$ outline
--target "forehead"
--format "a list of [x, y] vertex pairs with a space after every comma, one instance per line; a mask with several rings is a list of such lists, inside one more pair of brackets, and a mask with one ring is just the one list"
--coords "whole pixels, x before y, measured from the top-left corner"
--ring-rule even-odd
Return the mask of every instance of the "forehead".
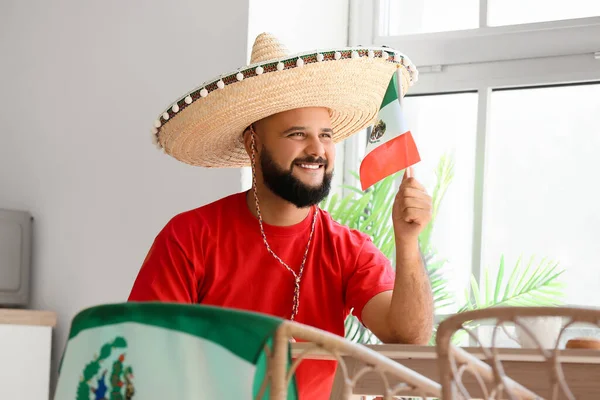
[[258, 126], [263, 125], [268, 131], [279, 130], [284, 130], [294, 126], [302, 126], [307, 128], [305, 129], [314, 129], [331, 128], [331, 122], [330, 113], [327, 108], [313, 107], [306, 108], [300, 108], [287, 111], [272, 115], [257, 123]]

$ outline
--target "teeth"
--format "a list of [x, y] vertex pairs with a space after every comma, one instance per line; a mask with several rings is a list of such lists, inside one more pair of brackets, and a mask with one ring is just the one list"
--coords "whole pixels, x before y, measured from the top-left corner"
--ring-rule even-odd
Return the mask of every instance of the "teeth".
[[302, 168], [313, 169], [317, 169], [321, 166], [317, 165], [314, 165], [302, 164], [300, 165]]

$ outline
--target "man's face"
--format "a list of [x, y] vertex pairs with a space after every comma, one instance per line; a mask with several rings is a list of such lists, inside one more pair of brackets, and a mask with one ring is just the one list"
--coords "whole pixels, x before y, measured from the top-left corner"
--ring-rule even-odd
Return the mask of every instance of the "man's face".
[[269, 117], [255, 124], [255, 129], [262, 145], [259, 149], [259, 162], [264, 182], [271, 191], [301, 208], [318, 203], [326, 197], [329, 193], [335, 160], [335, 147], [332, 137], [331, 123], [328, 110], [323, 108], [304, 108], [289, 111]]

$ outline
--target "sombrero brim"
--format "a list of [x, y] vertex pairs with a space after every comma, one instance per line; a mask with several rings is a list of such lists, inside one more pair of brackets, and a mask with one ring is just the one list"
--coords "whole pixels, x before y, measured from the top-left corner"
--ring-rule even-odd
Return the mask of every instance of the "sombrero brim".
[[300, 54], [249, 66], [243, 69], [210, 81], [188, 93], [170, 106], [155, 122], [153, 137], [157, 145], [174, 158], [190, 165], [206, 167], [243, 167], [251, 164], [243, 145], [242, 133], [249, 125], [265, 117], [288, 110], [307, 107], [324, 107], [330, 110], [334, 142], [339, 142], [374, 123], [380, 108], [383, 97], [393, 75], [400, 68], [402, 80], [403, 95], [416, 78], [416, 70], [405, 56], [388, 48], [364, 48], [360, 47]]

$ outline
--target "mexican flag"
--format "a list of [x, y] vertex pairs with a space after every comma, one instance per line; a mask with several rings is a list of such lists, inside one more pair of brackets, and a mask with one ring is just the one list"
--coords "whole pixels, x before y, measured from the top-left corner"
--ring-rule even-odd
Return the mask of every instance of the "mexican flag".
[[[266, 360], [265, 345], [271, 349], [272, 337], [283, 320], [260, 314], [207, 306], [167, 303], [122, 303], [95, 307], [82, 311], [73, 320], [68, 341], [60, 366], [55, 400], [104, 400], [227, 399], [254, 399], [259, 392], [266, 372]], [[288, 393], [288, 399], [297, 399], [296, 381], [292, 380]], [[267, 389], [264, 399], [269, 398]]]
[[399, 95], [397, 74], [393, 74], [380, 108], [378, 122], [374, 125], [370, 134], [367, 138], [367, 144], [365, 156], [360, 165], [360, 179], [363, 191], [379, 181], [392, 174], [409, 167], [420, 161], [420, 156], [413, 138], [404, 118]]

